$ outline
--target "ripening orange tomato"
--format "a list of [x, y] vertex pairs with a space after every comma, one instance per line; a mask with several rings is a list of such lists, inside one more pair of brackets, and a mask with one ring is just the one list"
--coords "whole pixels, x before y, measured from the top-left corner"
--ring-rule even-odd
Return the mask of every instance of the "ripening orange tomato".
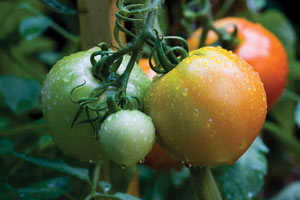
[[266, 117], [267, 107], [266, 94], [263, 85], [257, 72], [247, 63], [235, 54], [220, 47], [205, 47], [191, 52], [189, 56], [179, 63], [178, 66], [163, 76], [156, 79], [149, 88], [145, 97], [145, 111], [152, 119], [156, 129], [157, 141], [161, 146], [177, 159], [193, 166], [213, 166], [221, 164], [232, 164], [247, 150], [259, 133]]
[[[261, 25], [257, 23], [253, 23], [243, 18], [228, 17], [215, 21], [214, 25], [218, 28], [225, 28], [228, 32], [232, 32], [234, 29], [234, 24], [238, 30], [237, 38], [241, 41], [233, 52], [250, 64], [259, 74], [265, 88], [267, 96], [268, 108], [269, 108], [277, 102], [281, 95], [287, 83], [288, 65], [288, 59], [284, 47], [274, 34], [269, 31]], [[191, 50], [197, 49], [199, 44], [200, 36], [203, 29], [199, 28], [193, 33], [188, 40], [189, 45]], [[217, 40], [217, 36], [214, 31], [210, 31], [205, 44], [209, 45], [213, 44]]]

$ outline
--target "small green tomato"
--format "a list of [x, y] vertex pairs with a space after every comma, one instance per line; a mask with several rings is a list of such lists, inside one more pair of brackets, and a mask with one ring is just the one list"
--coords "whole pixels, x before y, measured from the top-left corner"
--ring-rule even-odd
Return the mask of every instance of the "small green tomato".
[[132, 111], [126, 110], [122, 110], [111, 115], [104, 121], [101, 127], [100, 138], [100, 143], [102, 148], [105, 153], [107, 158], [122, 166], [128, 166], [137, 162], [145, 157], [151, 150], [155, 140], [155, 129], [151, 118], [145, 114], [141, 112], [136, 110]]

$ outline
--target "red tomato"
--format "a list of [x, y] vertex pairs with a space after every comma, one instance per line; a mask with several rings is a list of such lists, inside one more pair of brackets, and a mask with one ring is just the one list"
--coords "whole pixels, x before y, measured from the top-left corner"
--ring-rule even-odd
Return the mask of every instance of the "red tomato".
[[[243, 18], [229, 17], [215, 21], [215, 26], [218, 28], [226, 28], [228, 32], [234, 31], [233, 24], [238, 28], [238, 38], [240, 39], [240, 43], [234, 51], [236, 54], [247, 62], [258, 72], [266, 90], [268, 106], [269, 108], [277, 102], [283, 91], [287, 82], [288, 66], [288, 61], [286, 52], [283, 46], [276, 36], [261, 25], [253, 23]], [[201, 28], [194, 32], [188, 40], [191, 50], [197, 49], [198, 47], [200, 36], [202, 31]], [[208, 35], [206, 43], [209, 45], [217, 40], [217, 35], [211, 30]]]

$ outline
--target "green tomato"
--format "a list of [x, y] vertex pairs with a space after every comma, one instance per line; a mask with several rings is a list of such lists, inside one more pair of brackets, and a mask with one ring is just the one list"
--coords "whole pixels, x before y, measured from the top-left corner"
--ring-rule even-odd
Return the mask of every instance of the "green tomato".
[[108, 159], [109, 159], [120, 165], [128, 166], [137, 162], [145, 157], [151, 150], [153, 146], [155, 139], [155, 130], [154, 126], [150, 117], [139, 111], [122, 110], [109, 116], [102, 124], [100, 134], [100, 143]]
[[[92, 73], [92, 67], [90, 61], [90, 57], [92, 53], [100, 49], [96, 47], [89, 50], [76, 53], [65, 57], [57, 62], [50, 71], [44, 83], [42, 91], [42, 100], [43, 114], [47, 125], [54, 140], [59, 148], [66, 153], [83, 161], [95, 161], [99, 159], [103, 159], [104, 155], [100, 143], [94, 135], [94, 131], [90, 124], [88, 123], [77, 124], [71, 128], [71, 124], [79, 107], [79, 105], [71, 101], [71, 93], [72, 89], [84, 83], [84, 85], [76, 89], [72, 94], [72, 99], [77, 100], [87, 96], [93, 89], [99, 86], [99, 80], [94, 77]], [[127, 94], [131, 96], [136, 96], [139, 100], [142, 103], [146, 91], [151, 82], [144, 73], [141, 68], [135, 65], [130, 76], [127, 88]], [[124, 56], [123, 61], [118, 72], [119, 73], [124, 71], [130, 58], [129, 56]], [[97, 103], [105, 102], [109, 92], [105, 92], [99, 99]], [[77, 121], [82, 121], [87, 119], [85, 112], [82, 112]], [[96, 116], [96, 112], [91, 112], [90, 117]]]

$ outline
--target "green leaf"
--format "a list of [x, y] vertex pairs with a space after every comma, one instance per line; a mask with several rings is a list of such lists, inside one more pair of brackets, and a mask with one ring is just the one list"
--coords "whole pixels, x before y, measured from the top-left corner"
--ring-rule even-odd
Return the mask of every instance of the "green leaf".
[[250, 10], [254, 11], [255, 12], [259, 11], [260, 10], [266, 6], [267, 2], [267, 0], [247, 0], [247, 4]]
[[41, 86], [36, 80], [19, 78], [17, 77], [11, 76], [7, 75], [9, 76], [0, 76], [0, 94], [3, 98], [4, 105], [6, 105], [8, 109], [12, 111], [14, 113], [19, 113], [24, 112], [28, 110], [36, 104], [37, 104], [38, 100], [40, 94]]
[[273, 200], [300, 200], [300, 181], [298, 181], [291, 184], [286, 187], [278, 194], [272, 198], [270, 199]]
[[8, 139], [2, 138], [0, 138], [0, 155], [6, 154], [10, 152], [14, 149], [15, 144], [14, 141]]
[[54, 145], [54, 142], [52, 138], [49, 134], [44, 134], [46, 135], [42, 135], [39, 140], [37, 144], [38, 148], [42, 151], [45, 149]]
[[9, 124], [9, 122], [5, 119], [1, 117], [0, 118], [0, 132], [2, 130], [6, 130], [4, 129], [8, 128]]
[[112, 185], [109, 183], [105, 181], [99, 181], [98, 185], [99, 185], [105, 194], [107, 194], [107, 192], [111, 189]]
[[58, 198], [60, 197], [70, 190], [70, 177], [59, 177], [50, 179], [37, 183], [36, 183], [26, 187], [20, 188], [15, 188], [7, 184], [1, 187], [5, 190], [6, 195], [13, 199], [38, 200], [42, 200]]
[[67, 6], [67, 5], [71, 5], [71, 1], [61, 0], [40, 0], [53, 10], [59, 13], [70, 15], [74, 15], [77, 14], [77, 11]]
[[53, 66], [58, 60], [61, 56], [58, 52], [52, 51], [42, 51], [44, 52], [40, 52], [38, 55], [38, 58], [42, 61], [51, 66]]
[[278, 103], [274, 106], [272, 108], [269, 112], [268, 114], [275, 120], [280, 128], [287, 134], [291, 136], [293, 136], [295, 131], [295, 127], [294, 114], [295, 110], [296, 102], [292, 100], [285, 97], [282, 97]]
[[289, 71], [290, 69], [289, 75], [294, 78], [300, 79], [300, 61], [299, 61], [295, 59], [291, 59], [289, 62]]
[[300, 128], [300, 102], [298, 102], [298, 103], [295, 110], [295, 121], [298, 127]]
[[264, 182], [264, 177], [267, 172], [267, 162], [266, 157], [263, 155], [268, 152], [268, 148], [264, 144], [260, 138], [258, 137], [251, 146], [245, 154], [241, 157], [238, 160], [233, 166], [223, 166], [215, 169], [219, 172], [218, 178], [221, 184], [222, 193], [225, 199], [230, 200], [244, 200], [251, 199], [262, 189]]
[[117, 192], [114, 196], [119, 198], [123, 200], [139, 200], [141, 199], [137, 198], [125, 193]]
[[53, 21], [48, 18], [49, 17], [43, 16], [32, 16], [34, 17], [29, 17], [23, 20], [20, 25], [19, 28], [19, 32], [23, 38], [27, 40], [31, 40], [41, 35], [48, 27], [52, 25]]
[[172, 182], [175, 187], [179, 187], [183, 185], [190, 177], [190, 172], [188, 168], [186, 167], [182, 167], [182, 169], [180, 171], [176, 170], [172, 170], [170, 173], [171, 178]]
[[40, 158], [38, 157], [28, 156], [28, 155], [15, 152], [12, 152], [12, 154], [22, 159], [37, 165], [42, 166], [46, 168], [52, 169], [64, 173], [74, 176], [82, 180], [89, 181], [89, 170], [84, 168], [80, 168], [71, 166], [65, 163], [63, 160], [57, 159]]
[[275, 10], [269, 10], [259, 15], [255, 15], [254, 17], [254, 21], [261, 23], [263, 26], [275, 34], [282, 43], [287, 51], [287, 52], [290, 58], [295, 56], [295, 51], [297, 36], [295, 31], [293, 27], [287, 18], [282, 12]]

